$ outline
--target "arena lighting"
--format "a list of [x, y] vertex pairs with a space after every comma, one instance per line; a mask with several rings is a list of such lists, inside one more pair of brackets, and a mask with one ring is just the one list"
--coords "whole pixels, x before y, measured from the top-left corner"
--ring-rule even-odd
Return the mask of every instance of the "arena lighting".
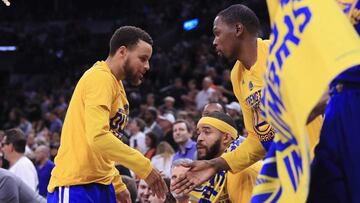
[[10, 2], [7, 0], [2, 0], [3, 2], [6, 6], [10, 6]]
[[185, 31], [189, 31], [194, 29], [198, 26], [199, 22], [199, 19], [197, 18], [193, 18], [195, 19], [188, 20], [183, 23], [183, 28]]
[[15, 46], [0, 46], [0, 52], [1, 52], [16, 51], [17, 49], [17, 47]]

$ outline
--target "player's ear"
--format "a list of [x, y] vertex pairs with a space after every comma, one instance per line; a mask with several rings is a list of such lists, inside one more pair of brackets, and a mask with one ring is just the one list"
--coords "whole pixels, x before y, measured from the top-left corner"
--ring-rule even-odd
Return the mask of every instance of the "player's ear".
[[235, 31], [236, 37], [240, 37], [244, 30], [244, 28], [243, 24], [239, 23], [236, 23], [235, 26]]
[[226, 145], [232, 141], [232, 138], [230, 134], [226, 133], [224, 133], [223, 139], [223, 143]]
[[124, 46], [120, 46], [116, 52], [116, 55], [122, 58], [126, 56], [128, 52], [128, 49]]

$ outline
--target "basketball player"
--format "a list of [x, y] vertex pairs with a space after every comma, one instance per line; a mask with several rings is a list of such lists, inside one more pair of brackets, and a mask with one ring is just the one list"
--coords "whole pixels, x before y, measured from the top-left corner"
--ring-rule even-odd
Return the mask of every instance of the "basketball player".
[[121, 80], [128, 79], [135, 85], [140, 85], [144, 75], [149, 69], [149, 60], [152, 54], [152, 39], [146, 32], [139, 28], [130, 26], [124, 26], [116, 30], [110, 41], [110, 51], [106, 60], [96, 62], [79, 80], [73, 93], [65, 119], [62, 131], [59, 152], [55, 159], [55, 165], [48, 188], [48, 202], [107, 202], [111, 203], [120, 202], [130, 202], [130, 194], [122, 182], [119, 174], [115, 167], [114, 161], [134, 171], [140, 178], [144, 179], [155, 194], [160, 197], [164, 197], [167, 191], [167, 187], [160, 174], [141, 153], [123, 143], [120, 139], [128, 119], [129, 105], [123, 85]]

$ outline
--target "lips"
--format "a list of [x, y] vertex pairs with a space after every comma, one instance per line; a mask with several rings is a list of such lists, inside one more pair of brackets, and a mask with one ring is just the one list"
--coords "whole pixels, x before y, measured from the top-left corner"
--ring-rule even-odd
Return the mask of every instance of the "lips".
[[199, 144], [197, 144], [197, 148], [198, 150], [205, 149], [207, 148], [203, 145]]

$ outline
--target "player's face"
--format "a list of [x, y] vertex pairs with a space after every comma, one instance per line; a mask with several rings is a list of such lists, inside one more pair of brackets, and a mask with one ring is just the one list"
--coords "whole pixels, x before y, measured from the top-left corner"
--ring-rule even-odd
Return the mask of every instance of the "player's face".
[[187, 131], [186, 124], [184, 123], [176, 123], [173, 127], [173, 137], [175, 142], [179, 144], [183, 144], [187, 142], [191, 137], [191, 133]]
[[214, 36], [213, 45], [216, 50], [217, 54], [226, 58], [230, 60], [235, 60], [237, 57], [237, 48], [235, 44], [236, 40], [236, 28], [235, 26], [231, 26], [224, 22], [221, 18], [221, 17], [217, 16], [214, 21], [213, 26], [213, 32]]
[[149, 187], [148, 188], [148, 184], [143, 180], [140, 180], [140, 182], [138, 188], [138, 198], [139, 198], [141, 203], [150, 203], [151, 201], [149, 200], [150, 194], [151, 196], [151, 191]]
[[144, 75], [150, 68], [149, 61], [151, 57], [152, 53], [152, 46], [144, 41], [140, 40], [136, 46], [131, 49], [128, 50], [128, 57], [125, 62], [124, 67], [126, 78], [130, 79], [131, 83], [136, 86], [141, 84], [143, 80]]
[[213, 127], [209, 125], [204, 124], [200, 124], [197, 129], [197, 133], [198, 137], [197, 140], [197, 149], [198, 159], [201, 160], [208, 160], [216, 157], [220, 155], [221, 154], [221, 150], [222, 134], [220, 131]]

